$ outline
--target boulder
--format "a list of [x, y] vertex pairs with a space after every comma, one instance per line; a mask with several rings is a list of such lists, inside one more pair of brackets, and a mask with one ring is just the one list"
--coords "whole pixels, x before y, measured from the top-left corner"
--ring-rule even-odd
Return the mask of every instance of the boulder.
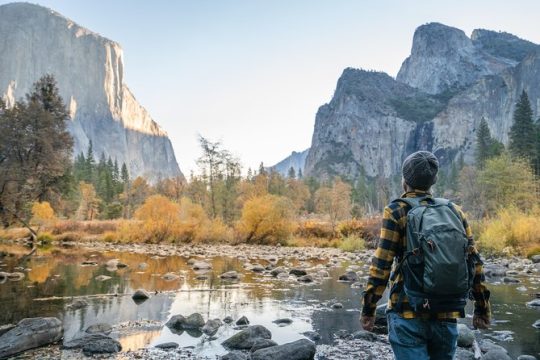
[[284, 326], [292, 324], [293, 320], [289, 318], [279, 318], [281, 319], [274, 320], [273, 323], [274, 323], [281, 327]]
[[348, 271], [348, 272], [340, 276], [339, 276], [338, 280], [340, 281], [349, 282], [356, 282], [358, 279], [358, 275], [353, 271]]
[[270, 273], [273, 277], [277, 277], [279, 274], [283, 273], [287, 273], [287, 270], [283, 267], [277, 267], [273, 269], [272, 269]]
[[457, 345], [461, 347], [468, 347], [472, 346], [475, 339], [474, 333], [473, 332], [467, 325], [463, 324], [458, 324], [457, 326], [458, 334]]
[[342, 309], [343, 307], [343, 305], [342, 304], [338, 302], [339, 303], [336, 303], [332, 304], [332, 308], [335, 309]]
[[96, 338], [90, 339], [83, 344], [82, 347], [83, 354], [87, 356], [91, 356], [95, 354], [110, 354], [122, 351], [122, 345], [116, 340], [112, 338], [108, 337], [104, 337], [102, 338]]
[[13, 328], [0, 336], [0, 358], [6, 357], [34, 348], [57, 342], [63, 337], [63, 331], [62, 322], [58, 319], [54, 317], [40, 317], [36, 318], [27, 318], [23, 319]]
[[99, 324], [94, 324], [89, 326], [85, 331], [85, 332], [89, 334], [94, 334], [101, 333], [107, 335], [111, 333], [112, 331], [112, 326], [106, 323], [97, 323]]
[[250, 352], [254, 352], [260, 349], [267, 348], [269, 347], [278, 345], [276, 342], [270, 339], [266, 339], [258, 338], [260, 339], [256, 339], [254, 344], [250, 350]]
[[175, 349], [179, 347], [179, 344], [175, 342], [166, 342], [168, 343], [163, 343], [155, 345], [155, 347], [164, 350], [168, 350]]
[[166, 326], [172, 329], [179, 330], [186, 330], [190, 329], [196, 330], [200, 330], [205, 324], [204, 320], [201, 314], [197, 313], [193, 313], [186, 318], [182, 315], [175, 315], [169, 319], [169, 320], [166, 324]]
[[90, 342], [109, 339], [111, 337], [104, 335], [106, 334], [99, 333], [95, 334], [86, 335], [82, 337], [73, 339], [69, 341], [64, 342], [62, 346], [63, 349], [79, 349], [83, 347], [85, 343]]
[[245, 354], [239, 351], [234, 351], [230, 352], [221, 357], [221, 360], [248, 360], [248, 356]]
[[247, 317], [243, 316], [236, 321], [236, 325], [242, 326], [247, 325], [250, 323]]
[[271, 339], [272, 336], [270, 331], [263, 326], [259, 325], [253, 325], [255, 326], [250, 326], [243, 330], [235, 334], [223, 342], [222, 345], [227, 348], [232, 349], [243, 349], [248, 350], [252, 348], [255, 343], [257, 339]]
[[67, 308], [71, 310], [77, 310], [85, 307], [89, 305], [87, 301], [83, 299], [77, 299], [72, 302], [72, 303], [67, 305]]
[[363, 330], [361, 330], [354, 332], [352, 335], [353, 339], [359, 339], [368, 341], [373, 342], [373, 341], [377, 341], [378, 339], [377, 335], [372, 332]]
[[208, 270], [212, 269], [212, 265], [209, 263], [202, 261], [196, 261], [192, 266], [193, 269], [196, 270]]
[[172, 281], [177, 280], [181, 277], [180, 276], [171, 272], [169, 272], [165, 274], [161, 277], [166, 281]]
[[146, 290], [142, 289], [139, 289], [135, 291], [136, 292], [132, 295], [132, 299], [136, 302], [134, 303], [139, 304], [145, 301], [150, 298], [150, 296], [148, 292]]
[[290, 276], [291, 275], [293, 275], [298, 277], [302, 276], [307, 275], [307, 272], [305, 270], [297, 268], [294, 268], [289, 271]]
[[476, 360], [475, 358], [475, 354], [472, 352], [463, 348], [459, 348], [459, 346], [456, 350], [455, 356], [455, 360]]
[[297, 281], [305, 283], [309, 283], [313, 282], [313, 277], [310, 275], [306, 275], [298, 277]]
[[316, 348], [314, 343], [306, 339], [301, 339], [293, 342], [261, 349], [254, 352], [251, 358], [253, 360], [273, 360], [277, 359], [298, 360], [309, 360], [314, 359]]
[[486, 353], [492, 350], [499, 350], [504, 352], [508, 352], [503, 347], [495, 343], [492, 340], [488, 339], [482, 339], [479, 343], [480, 350], [484, 353]]
[[222, 323], [220, 319], [209, 319], [204, 325], [202, 328], [202, 332], [207, 335], [210, 336], [216, 334], [220, 327], [221, 327]]
[[12, 329], [17, 325], [11, 324], [0, 325], [0, 336]]
[[223, 320], [224, 323], [229, 324], [233, 322], [234, 321], [232, 317], [230, 316], [226, 316]]
[[505, 351], [498, 349], [492, 349], [487, 352], [483, 355], [481, 359], [484, 360], [512, 360], [510, 356]]
[[520, 280], [517, 279], [512, 277], [503, 277], [502, 281], [504, 282], [502, 283], [520, 283]]
[[534, 299], [526, 303], [527, 306], [530, 307], [540, 307], [540, 299], [538, 298], [536, 299]]
[[540, 255], [534, 255], [531, 257], [531, 261], [536, 264], [536, 263], [540, 263]]
[[12, 272], [14, 273], [10, 273], [7, 275], [7, 279], [11, 281], [19, 281], [25, 278], [25, 274], [21, 272]]
[[534, 327], [538, 329], [540, 329], [540, 320], [536, 320], [532, 325]]
[[318, 332], [314, 331], [307, 331], [301, 334], [303, 335], [312, 341], [316, 342], [320, 340], [321, 340], [321, 336]]
[[508, 270], [507, 268], [500, 265], [490, 264], [485, 266], [484, 265], [484, 270], [485, 276], [492, 277], [501, 277], [505, 276]]
[[229, 271], [220, 275], [220, 278], [225, 279], [238, 279], [239, 277], [239, 275], [237, 271]]
[[256, 264], [252, 266], [251, 270], [254, 272], [260, 273], [265, 271], [265, 267], [263, 267], [263, 266], [259, 264]]
[[536, 360], [536, 357], [531, 355], [522, 355], [518, 356], [517, 360]]

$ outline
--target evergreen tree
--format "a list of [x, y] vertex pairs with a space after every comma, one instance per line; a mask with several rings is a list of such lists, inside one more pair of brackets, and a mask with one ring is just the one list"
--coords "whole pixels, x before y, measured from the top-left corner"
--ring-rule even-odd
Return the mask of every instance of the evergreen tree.
[[534, 168], [535, 174], [540, 177], [540, 118], [539, 118], [536, 123], [536, 152], [533, 166]]
[[94, 183], [95, 171], [95, 161], [92, 141], [90, 140], [87, 151], [85, 168], [84, 171], [84, 181], [90, 183], [90, 182]]
[[263, 162], [261, 162], [259, 166], [259, 175], [267, 175], [267, 172], [264, 166]]
[[482, 169], [486, 161], [491, 158], [500, 155], [504, 149], [504, 145], [500, 142], [493, 138], [491, 136], [490, 130], [486, 120], [483, 117], [477, 132], [476, 157], [476, 163], [478, 168]]
[[294, 167], [291, 166], [288, 171], [288, 178], [293, 179], [297, 178], [296, 177], [296, 173]]
[[303, 175], [302, 168], [299, 168], [298, 173], [298, 179], [302, 179], [303, 177]]
[[125, 163], [123, 163], [121, 169], [121, 180], [124, 187], [126, 189], [129, 184], [129, 173], [127, 167]]
[[510, 130], [510, 141], [509, 148], [511, 155], [528, 159], [531, 162], [536, 156], [535, 131], [534, 127], [532, 109], [527, 93], [523, 91], [515, 109], [513, 117], [514, 122]]

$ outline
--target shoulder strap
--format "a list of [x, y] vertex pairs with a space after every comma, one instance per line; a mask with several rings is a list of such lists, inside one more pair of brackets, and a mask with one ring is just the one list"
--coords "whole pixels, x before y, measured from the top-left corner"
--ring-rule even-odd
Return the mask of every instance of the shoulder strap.
[[408, 204], [411, 208], [415, 208], [416, 207], [421, 206], [420, 202], [427, 199], [434, 199], [427, 196], [423, 196], [419, 197], [399, 198], [393, 200], [392, 202], [402, 202]]

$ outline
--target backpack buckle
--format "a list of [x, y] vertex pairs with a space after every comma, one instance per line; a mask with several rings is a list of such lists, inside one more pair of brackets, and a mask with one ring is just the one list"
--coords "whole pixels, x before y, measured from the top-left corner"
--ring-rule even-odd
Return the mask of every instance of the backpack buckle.
[[430, 310], [430, 308], [429, 299], [424, 299], [424, 301], [423, 305], [422, 305], [424, 309]]
[[434, 244], [433, 240], [429, 239], [428, 238], [427, 243], [429, 246], [432, 252], [435, 250], [435, 242]]
[[420, 255], [420, 248], [416, 247], [418, 248], [415, 248], [411, 251], [414, 256], [416, 256]]

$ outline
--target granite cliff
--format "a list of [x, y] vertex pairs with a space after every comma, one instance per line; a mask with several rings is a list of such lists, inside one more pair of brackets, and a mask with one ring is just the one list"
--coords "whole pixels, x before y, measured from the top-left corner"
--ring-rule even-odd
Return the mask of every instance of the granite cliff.
[[117, 159], [120, 164], [125, 162], [132, 177], [141, 175], [153, 180], [166, 177], [182, 176], [170, 141], [165, 131], [153, 120], [148, 112], [140, 105], [124, 82], [123, 51], [119, 44], [86, 29], [50, 9], [27, 3], [14, 3], [0, 6], [0, 94], [9, 106], [29, 91], [33, 83], [45, 74], [52, 74], [57, 81], [61, 95], [69, 109], [72, 118], [67, 127], [74, 138], [74, 156], [86, 150], [91, 140], [97, 157], [102, 153]]
[[286, 158], [278, 163], [270, 167], [270, 169], [276, 171], [284, 176], [288, 176], [291, 166], [295, 170], [296, 175], [301, 171], [303, 175], [307, 154], [308, 156], [309, 149], [305, 150], [300, 152], [294, 151]]
[[404, 62], [395, 79], [384, 73], [346, 68], [338, 81], [334, 95], [330, 102], [320, 107], [316, 116], [311, 148], [306, 159], [305, 174], [320, 177], [339, 175], [352, 178], [362, 175], [370, 177], [382, 176], [388, 178], [399, 174], [402, 160], [408, 153], [421, 149], [433, 151], [445, 167], [462, 157], [467, 164], [474, 161], [475, 132], [482, 118], [486, 119], [494, 137], [507, 145], [514, 107], [522, 90], [528, 91], [535, 116], [540, 113], [540, 46], [507, 33], [476, 29], [469, 38], [460, 30], [442, 24], [434, 23], [421, 26], [415, 31], [411, 54]]

